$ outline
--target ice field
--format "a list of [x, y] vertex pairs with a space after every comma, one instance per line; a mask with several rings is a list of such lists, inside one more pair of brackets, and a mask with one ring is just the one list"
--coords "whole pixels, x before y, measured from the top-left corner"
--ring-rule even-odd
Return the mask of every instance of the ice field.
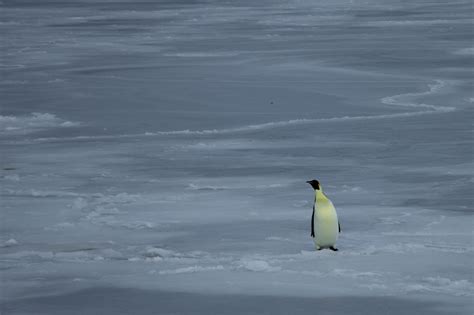
[[[4, 1], [0, 1], [2, 40], [0, 95], [0, 314], [472, 314], [474, 310], [473, 241], [473, 55], [472, 2], [468, 1], [283, 1]], [[337, 244], [339, 251], [315, 251], [309, 230], [314, 192], [305, 181], [317, 178], [337, 209], [342, 231]]]

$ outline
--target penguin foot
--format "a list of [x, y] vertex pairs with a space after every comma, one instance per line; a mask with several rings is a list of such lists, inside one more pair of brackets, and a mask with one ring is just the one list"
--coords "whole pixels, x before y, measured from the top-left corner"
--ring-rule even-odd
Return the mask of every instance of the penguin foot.
[[338, 249], [333, 246], [329, 247], [332, 251], [338, 251]]

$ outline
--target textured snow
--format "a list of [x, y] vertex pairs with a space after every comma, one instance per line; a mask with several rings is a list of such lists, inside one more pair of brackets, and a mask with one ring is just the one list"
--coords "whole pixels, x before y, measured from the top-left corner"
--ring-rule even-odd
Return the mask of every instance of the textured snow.
[[[2, 2], [2, 37], [0, 133], [0, 314], [472, 314], [474, 309], [472, 186], [474, 182], [472, 154], [472, 4], [465, 0], [454, 3], [426, 1], [198, 1], [61, 1], [39, 2], [11, 0]], [[337, 210], [342, 229], [337, 251], [315, 251], [309, 229], [314, 193], [305, 181], [318, 178]]]
[[269, 266], [269, 263], [263, 260], [248, 259], [244, 259], [238, 264], [239, 268], [242, 268], [249, 271], [260, 272], [266, 272], [279, 271], [280, 269], [281, 268]]
[[67, 121], [57, 117], [56, 115], [48, 113], [39, 113], [35, 112], [27, 116], [4, 116], [0, 115], [0, 133], [5, 134], [25, 134], [37, 131], [54, 127], [75, 127], [80, 125], [76, 122]]

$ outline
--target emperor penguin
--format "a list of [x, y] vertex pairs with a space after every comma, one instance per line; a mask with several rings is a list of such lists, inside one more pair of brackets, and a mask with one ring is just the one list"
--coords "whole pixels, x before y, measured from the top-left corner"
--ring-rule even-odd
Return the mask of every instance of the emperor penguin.
[[316, 180], [307, 181], [307, 183], [311, 185], [315, 192], [315, 196], [311, 222], [311, 236], [313, 239], [317, 250], [328, 248], [334, 251], [338, 250], [335, 246], [339, 234], [341, 230], [336, 210], [331, 201], [323, 192], [320, 183]]

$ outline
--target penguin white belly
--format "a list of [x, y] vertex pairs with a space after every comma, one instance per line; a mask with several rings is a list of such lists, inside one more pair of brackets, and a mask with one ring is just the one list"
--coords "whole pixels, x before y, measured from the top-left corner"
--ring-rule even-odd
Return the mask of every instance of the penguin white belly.
[[320, 248], [324, 248], [334, 246], [338, 238], [339, 232], [338, 219], [337, 214], [332, 203], [328, 202], [324, 202], [316, 205], [315, 213], [314, 218], [314, 224], [315, 236], [314, 241], [316, 246]]

